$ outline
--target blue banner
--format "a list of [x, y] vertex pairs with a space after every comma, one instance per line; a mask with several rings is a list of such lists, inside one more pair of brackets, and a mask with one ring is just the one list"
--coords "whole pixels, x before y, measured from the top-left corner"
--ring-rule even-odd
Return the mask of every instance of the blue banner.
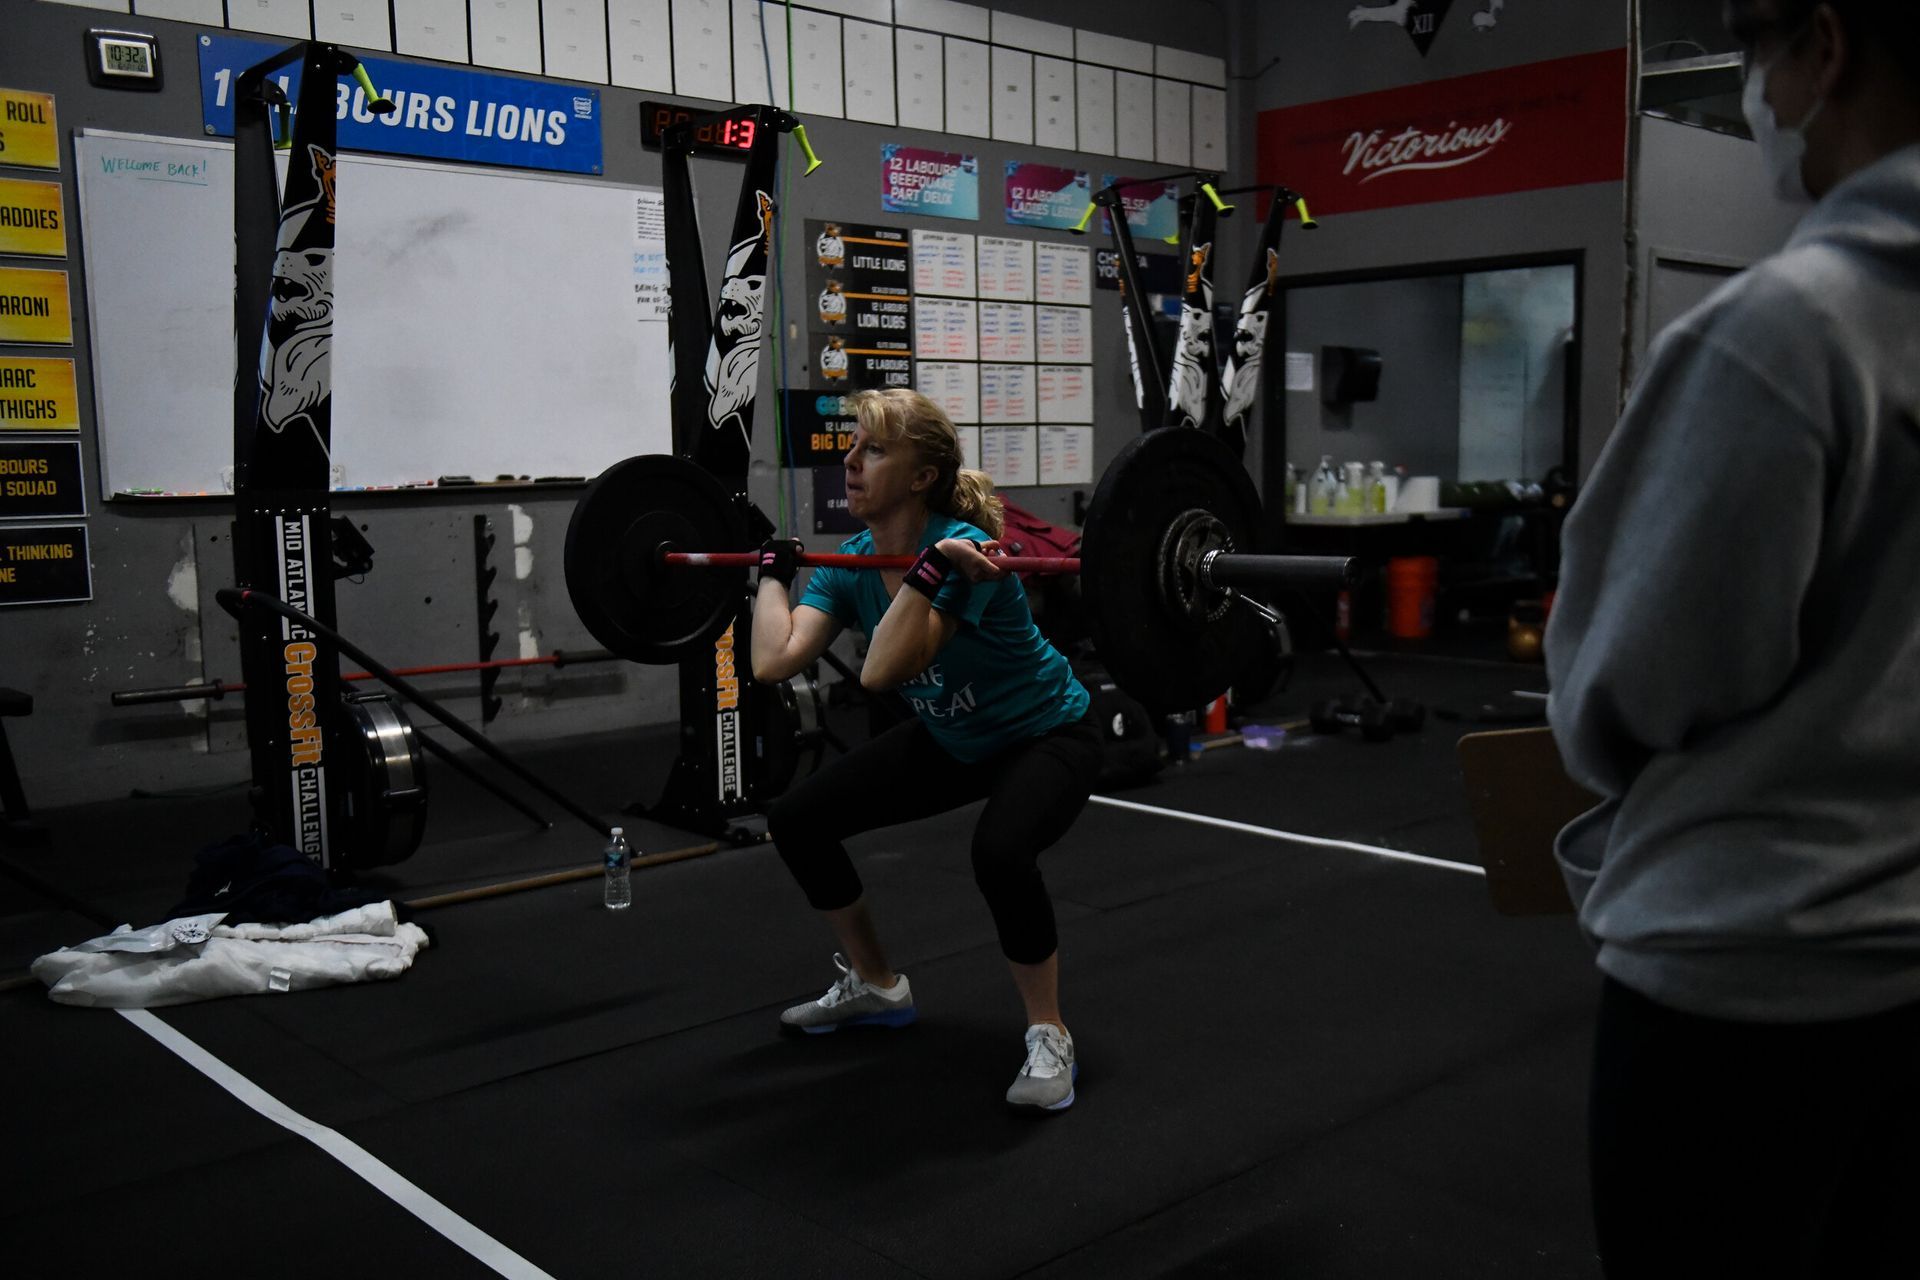
[[[397, 105], [386, 117], [373, 114], [359, 85], [343, 79], [335, 89], [340, 149], [597, 175], [603, 171], [600, 94], [596, 88], [555, 84], [434, 65], [367, 58], [363, 62], [376, 88]], [[199, 37], [199, 69], [205, 130], [208, 135], [231, 137], [234, 129], [233, 87], [241, 72], [288, 47], [287, 43], [204, 34]], [[296, 63], [275, 74], [293, 102], [298, 100], [300, 69]]]

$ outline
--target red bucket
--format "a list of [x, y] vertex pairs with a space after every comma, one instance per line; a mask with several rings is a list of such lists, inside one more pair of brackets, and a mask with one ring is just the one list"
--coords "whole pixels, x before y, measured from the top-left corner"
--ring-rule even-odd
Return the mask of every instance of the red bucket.
[[1389, 559], [1386, 570], [1387, 630], [1391, 636], [1404, 639], [1424, 638], [1432, 634], [1438, 578], [1438, 560], [1433, 557], [1397, 557]]

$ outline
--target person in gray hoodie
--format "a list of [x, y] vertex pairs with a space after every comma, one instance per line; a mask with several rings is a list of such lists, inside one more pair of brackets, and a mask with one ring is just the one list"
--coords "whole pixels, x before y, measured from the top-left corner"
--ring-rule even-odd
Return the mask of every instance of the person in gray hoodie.
[[1748, 57], [1744, 110], [1780, 195], [1815, 202], [1784, 249], [1730, 282], [1661, 334], [1564, 530], [1562, 576], [1546, 639], [1552, 731], [1571, 776], [1603, 800], [1562, 831], [1555, 850], [1603, 976], [1592, 1082], [1590, 1149], [1596, 1235], [1608, 1276], [1920, 1276], [1920, 1235], [1907, 1224], [1920, 1195], [1920, 4], [1910, 0], [1726, 0], [1728, 25]]

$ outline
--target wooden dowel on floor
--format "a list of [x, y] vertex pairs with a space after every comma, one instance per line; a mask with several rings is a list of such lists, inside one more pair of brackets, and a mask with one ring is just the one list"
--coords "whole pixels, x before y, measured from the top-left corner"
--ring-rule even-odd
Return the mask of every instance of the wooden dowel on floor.
[[[518, 879], [404, 901], [401, 905], [416, 911], [430, 909], [592, 878], [604, 874], [604, 866], [596, 865]], [[630, 864], [636, 869], [704, 856], [735, 845], [716, 841], [675, 850], [635, 857]]]

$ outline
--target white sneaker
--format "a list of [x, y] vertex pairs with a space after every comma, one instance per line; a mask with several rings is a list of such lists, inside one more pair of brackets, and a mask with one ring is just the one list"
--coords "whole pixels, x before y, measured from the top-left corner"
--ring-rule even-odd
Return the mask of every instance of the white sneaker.
[[1077, 1074], [1074, 1045], [1070, 1034], [1051, 1024], [1037, 1024], [1029, 1027], [1025, 1035], [1028, 1058], [1005, 1096], [1009, 1104], [1053, 1111], [1065, 1110], [1074, 1103]]
[[842, 954], [836, 953], [833, 960], [842, 975], [820, 999], [786, 1009], [781, 1015], [781, 1025], [811, 1034], [829, 1033], [843, 1026], [871, 1025], [902, 1027], [915, 1022], [917, 1015], [907, 978], [900, 973], [893, 988], [883, 989], [868, 984], [855, 973]]

